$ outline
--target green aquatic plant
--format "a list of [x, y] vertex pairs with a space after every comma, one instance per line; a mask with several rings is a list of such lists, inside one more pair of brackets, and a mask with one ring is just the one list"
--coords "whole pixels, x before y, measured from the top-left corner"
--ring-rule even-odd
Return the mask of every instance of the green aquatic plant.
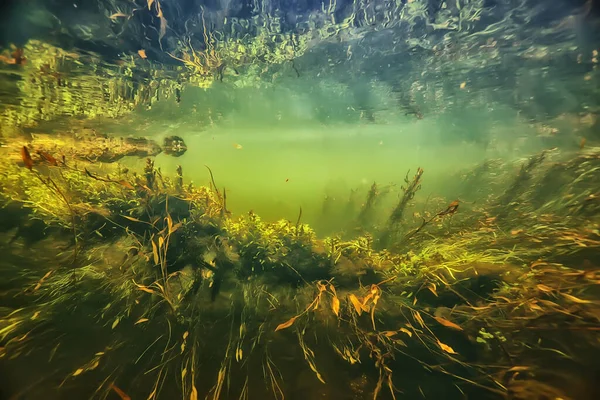
[[[460, 202], [460, 213], [447, 199], [431, 200], [440, 211], [429, 216], [425, 226], [417, 224], [402, 244], [408, 251], [376, 250], [373, 236], [319, 238], [302, 220], [267, 222], [254, 213], [237, 217], [225, 212], [224, 190], [184, 185], [182, 170], [171, 176], [148, 163], [143, 173], [124, 172], [118, 166], [66, 160], [66, 166], [35, 162], [30, 169], [3, 158], [2, 196], [39, 213], [35, 217], [58, 229], [47, 239], [26, 245], [23, 238], [0, 242], [7, 259], [0, 260], [0, 270], [11, 279], [0, 284], [0, 360], [20, 370], [41, 356], [66, 383], [60, 393], [71, 393], [69, 388], [92, 387], [91, 392], [121, 394], [131, 397], [156, 398], [174, 393], [188, 399], [196, 396], [281, 399], [301, 385], [296, 376], [307, 375], [316, 382], [310, 389], [324, 396], [366, 396], [429, 395], [428, 377], [433, 372], [445, 392], [501, 397], [509, 393], [557, 393], [575, 398], [566, 367], [554, 371], [565, 380], [551, 380], [537, 373], [553, 360], [569, 359], [569, 369], [584, 370], [599, 350], [595, 336], [599, 308], [593, 292], [599, 283], [597, 265], [586, 256], [600, 247], [594, 219], [549, 217], [550, 204], [542, 207], [545, 215], [538, 215], [527, 199], [540, 197], [535, 190], [521, 192], [522, 203], [514, 206], [522, 218], [497, 219], [495, 197], [478, 207]], [[565, 171], [578, 175], [567, 189], [583, 202], [589, 187], [581, 183], [596, 166], [591, 150], [564, 164]], [[57, 184], [75, 211], [80, 243], [76, 266], [65, 251], [70, 240], [70, 215], [63, 200], [34, 176], [33, 170]], [[371, 367], [371, 373], [349, 385], [343, 373], [359, 364]], [[57, 389], [43, 382], [28, 389], [31, 396]], [[541, 162], [530, 180], [543, 180], [545, 164]], [[563, 345], [575, 341], [588, 344], [584, 350]], [[561, 340], [549, 334], [560, 330]], [[578, 161], [583, 170], [571, 168]], [[562, 202], [554, 210], [564, 210]]]
[[414, 199], [415, 193], [421, 189], [421, 177], [423, 173], [422, 169], [418, 168], [412, 180], [409, 180], [409, 171], [408, 171], [404, 180], [405, 184], [402, 188], [403, 193], [397, 204], [392, 211], [389, 217], [386, 225], [380, 234], [379, 240], [379, 244], [382, 249], [392, 245], [399, 232], [398, 232], [403, 220], [405, 210], [410, 201]]

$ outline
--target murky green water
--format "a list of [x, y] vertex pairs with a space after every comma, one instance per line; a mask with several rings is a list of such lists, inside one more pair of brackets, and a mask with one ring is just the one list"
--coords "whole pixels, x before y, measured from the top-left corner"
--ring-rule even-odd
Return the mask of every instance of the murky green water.
[[438, 399], [589, 400], [598, 398], [600, 306], [600, 204], [599, 87], [600, 21], [596, 1], [423, 0], [334, 2], [135, 0], [7, 2], [0, 19], [0, 399], [401, 399]]

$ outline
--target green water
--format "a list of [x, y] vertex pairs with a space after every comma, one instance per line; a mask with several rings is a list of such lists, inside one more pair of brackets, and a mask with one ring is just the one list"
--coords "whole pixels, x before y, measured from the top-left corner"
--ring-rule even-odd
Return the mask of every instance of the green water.
[[[391, 94], [379, 86], [380, 101], [373, 104], [375, 121], [366, 120], [347, 91], [340, 90], [323, 93], [317, 90], [326, 84], [306, 81], [306, 85], [296, 82], [267, 89], [239, 89], [219, 85], [207, 90], [185, 88], [179, 105], [170, 99], [155, 103], [150, 110], [143, 110], [133, 119], [146, 123], [143, 133], [158, 140], [173, 133], [184, 138], [189, 149], [180, 159], [159, 154], [155, 163], [165, 171], [174, 171], [177, 165], [182, 165], [185, 183], [210, 184], [210, 177], [205, 165], [212, 169], [217, 186], [227, 189], [229, 209], [237, 214], [253, 210], [267, 220], [285, 219], [296, 220], [300, 206], [303, 210], [303, 220], [313, 224], [319, 220], [324, 197], [348, 198], [352, 189], [362, 198], [373, 183], [385, 184], [402, 182], [407, 171], [422, 167], [426, 170], [427, 192], [443, 195], [450, 191], [454, 174], [491, 158], [501, 158], [509, 162], [549, 146], [544, 139], [536, 136], [534, 129], [513, 110], [500, 104], [467, 108], [451, 112], [436, 112], [421, 119], [405, 114], [397, 108], [383, 108], [382, 102]], [[111, 133], [124, 134], [140, 127], [135, 124], [110, 128]], [[141, 167], [144, 161], [129, 160], [127, 164]]]
[[[0, 189], [0, 400], [73, 399], [298, 400], [429, 399], [593, 400], [598, 399], [600, 306], [600, 231], [600, 100], [600, 21], [596, 1], [481, 0], [343, 1], [338, 2], [127, 0], [48, 2], [39, 1], [10, 4], [0, 16]], [[105, 147], [104, 137], [145, 137], [162, 146], [165, 137], [180, 136], [188, 147], [183, 156], [125, 157], [105, 165], [84, 152]], [[74, 138], [81, 131], [86, 133], [65, 156], [52, 138]], [[183, 173], [183, 186], [175, 176], [179, 165]]]

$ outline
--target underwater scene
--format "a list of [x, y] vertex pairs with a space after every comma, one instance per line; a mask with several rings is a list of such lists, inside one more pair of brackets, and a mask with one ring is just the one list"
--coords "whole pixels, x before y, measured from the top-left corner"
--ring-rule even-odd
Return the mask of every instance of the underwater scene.
[[0, 4], [0, 399], [215, 400], [363, 400], [429, 399], [596, 400], [600, 392], [600, 0], [10, 0]]

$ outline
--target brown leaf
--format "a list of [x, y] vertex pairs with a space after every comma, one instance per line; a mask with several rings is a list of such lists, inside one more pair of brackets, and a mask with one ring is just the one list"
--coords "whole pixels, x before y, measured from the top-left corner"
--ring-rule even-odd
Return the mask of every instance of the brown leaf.
[[21, 147], [21, 154], [22, 160], [24, 163], [25, 167], [31, 170], [33, 166], [33, 161], [29, 152], [26, 146]]
[[122, 390], [115, 385], [113, 384], [110, 385], [111, 389], [115, 391], [117, 395], [122, 399], [120, 400], [131, 400], [131, 397], [128, 395]]
[[463, 329], [458, 325], [448, 320], [441, 317], [437, 317], [437, 316], [433, 318], [442, 325], [449, 328], [462, 331]]
[[332, 309], [335, 315], [338, 316], [339, 316], [340, 302], [336, 295], [332, 300]]
[[161, 10], [159, 14], [160, 22], [159, 41], [160, 42], [165, 35], [166, 33], [167, 23], [166, 19], [162, 16], [162, 12]]
[[281, 324], [276, 327], [275, 331], [279, 331], [280, 330], [285, 329], [293, 325], [293, 324], [297, 318], [297, 315], [286, 322]]
[[441, 349], [446, 352], [450, 354], [458, 354], [449, 346], [443, 343], [438, 340], [437, 341], [437, 342]]
[[58, 161], [52, 156], [49, 153], [41, 151], [36, 152], [38, 153], [43, 160], [52, 165], [57, 166], [58, 166]]
[[125, 180], [121, 180], [117, 182], [119, 183], [119, 184], [128, 189], [133, 190], [135, 189], [133, 185], [127, 181]]

